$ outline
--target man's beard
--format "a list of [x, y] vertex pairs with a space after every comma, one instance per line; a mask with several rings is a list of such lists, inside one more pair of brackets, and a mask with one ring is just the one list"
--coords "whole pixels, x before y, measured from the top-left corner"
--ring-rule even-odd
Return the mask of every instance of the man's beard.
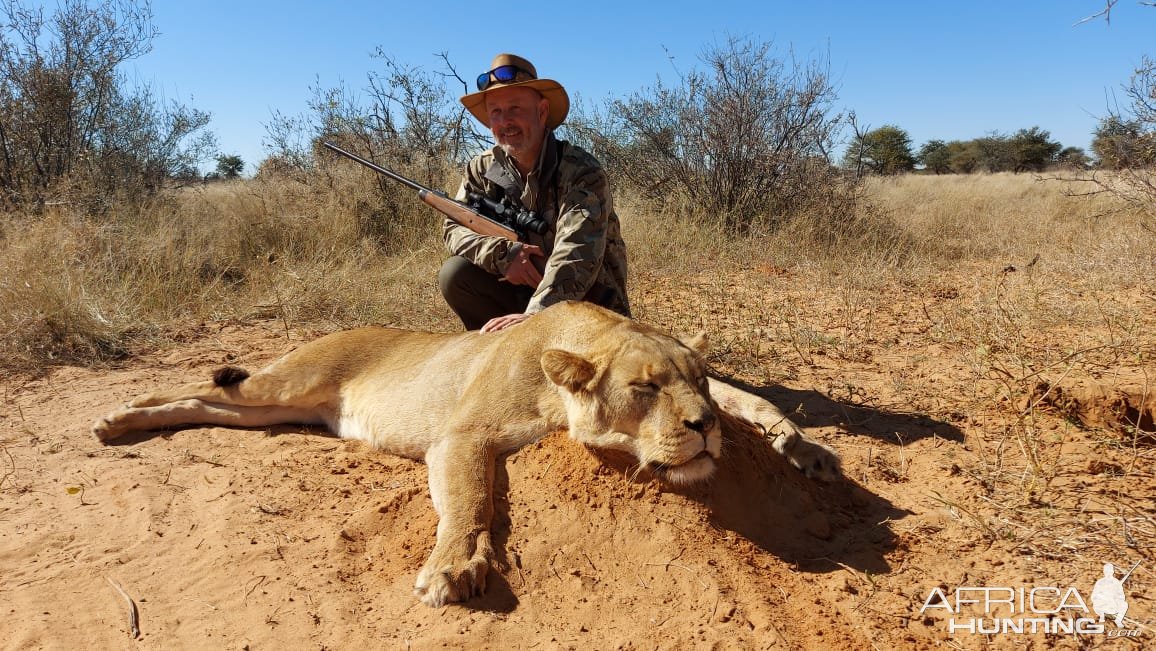
[[522, 161], [520, 157], [525, 155], [525, 149], [517, 148], [513, 144], [499, 142], [498, 145], [506, 154], [508, 156], [520, 162], [530, 162], [528, 161]]
[[[524, 165], [534, 165], [537, 161], [528, 159], [533, 158], [533, 148], [532, 146], [535, 141], [535, 135], [525, 130], [519, 130], [512, 133], [508, 137], [499, 139], [495, 136], [498, 146], [511, 158]], [[519, 143], [518, 145], [511, 144], [509, 140], [513, 140]]]

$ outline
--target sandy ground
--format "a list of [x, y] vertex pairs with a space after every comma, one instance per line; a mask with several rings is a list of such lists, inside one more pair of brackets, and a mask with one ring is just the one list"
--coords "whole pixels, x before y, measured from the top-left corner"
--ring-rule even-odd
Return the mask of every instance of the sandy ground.
[[[1014, 408], [983, 406], [966, 347], [934, 341], [909, 324], [935, 300], [959, 300], [897, 287], [893, 314], [874, 317], [873, 334], [849, 355], [767, 355], [765, 373], [746, 365], [731, 370], [843, 455], [848, 479], [830, 486], [809, 482], [751, 436], [730, 433], [723, 469], [709, 485], [676, 491], [645, 476], [633, 477], [622, 460], [598, 457], [558, 434], [506, 458], [499, 471], [497, 538], [503, 568], [490, 573], [488, 594], [464, 604], [431, 610], [415, 600], [411, 586], [435, 536], [424, 466], [313, 430], [284, 425], [270, 431], [201, 428], [137, 435], [107, 447], [89, 434], [92, 421], [139, 393], [202, 377], [224, 363], [257, 368], [319, 333], [285, 330], [280, 323], [202, 324], [183, 334], [187, 344], [139, 356], [114, 369], [60, 368], [41, 378], [7, 381], [0, 420], [0, 649], [349, 649], [356, 648], [635, 649], [1152, 648], [1156, 592], [1153, 519], [1156, 504], [1150, 439], [1112, 423], [1112, 401], [1143, 399], [1144, 357], [1097, 377], [1066, 376], [1064, 400], [1044, 395], [1032, 424], [1045, 442], [1047, 479], [1017, 484], [1007, 478], [1028, 466]], [[1131, 639], [1109, 639], [1107, 634], [976, 634], [948, 629], [953, 613], [929, 593], [937, 588], [951, 600], [960, 586], [1074, 587], [1087, 602], [1105, 561], [1133, 571], [1125, 584]], [[139, 637], [131, 635], [128, 604], [115, 582], [139, 610]], [[665, 298], [640, 297], [654, 314]]]

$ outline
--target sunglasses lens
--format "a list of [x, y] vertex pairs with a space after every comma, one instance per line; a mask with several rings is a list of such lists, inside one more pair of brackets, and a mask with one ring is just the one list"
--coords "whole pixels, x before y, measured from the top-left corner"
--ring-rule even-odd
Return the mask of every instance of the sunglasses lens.
[[524, 71], [513, 65], [502, 65], [478, 76], [476, 83], [478, 91], [485, 91], [493, 82], [502, 83], [507, 83], [515, 81], [519, 73]]
[[496, 81], [503, 83], [507, 83], [515, 80], [519, 71], [518, 67], [511, 65], [505, 65], [494, 69], [491, 73]]

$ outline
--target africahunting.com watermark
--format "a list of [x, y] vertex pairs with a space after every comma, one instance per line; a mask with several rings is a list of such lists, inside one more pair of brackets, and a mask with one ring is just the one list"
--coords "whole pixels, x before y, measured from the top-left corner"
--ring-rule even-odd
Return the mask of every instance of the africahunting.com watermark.
[[1123, 577], [1117, 579], [1115, 567], [1110, 563], [1103, 565], [1103, 576], [1096, 580], [1090, 592], [1082, 592], [1076, 587], [1039, 586], [1025, 587], [960, 586], [955, 588], [935, 587], [929, 591], [920, 610], [920, 616], [939, 612], [946, 616], [949, 634], [1007, 635], [1012, 634], [1073, 634], [1136, 638], [1141, 637], [1142, 629], [1131, 625], [1124, 619], [1129, 607], [1124, 585], [1138, 565], [1133, 566]]

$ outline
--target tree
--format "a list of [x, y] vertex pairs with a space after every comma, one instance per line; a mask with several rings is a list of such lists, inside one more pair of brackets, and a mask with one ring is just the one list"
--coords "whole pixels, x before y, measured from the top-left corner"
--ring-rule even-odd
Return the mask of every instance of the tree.
[[1056, 163], [1065, 168], [1077, 170], [1084, 170], [1089, 168], [1091, 164], [1091, 160], [1083, 148], [1071, 146], [1065, 148], [1059, 152], [1056, 157]]
[[[428, 184], [440, 185], [442, 176], [451, 168], [456, 176], [460, 166], [479, 150], [492, 145], [492, 140], [458, 101], [459, 93], [447, 87], [448, 80], [456, 79], [468, 93], [469, 87], [456, 72], [445, 53], [439, 55], [445, 65], [446, 71], [432, 72], [402, 63], [379, 48], [372, 56], [382, 61], [383, 71], [368, 73], [368, 87], [360, 94], [343, 84], [333, 88], [312, 87], [308, 114], [294, 116], [277, 113], [266, 127], [265, 146], [275, 163], [261, 168], [268, 173], [277, 168], [282, 173], [306, 173], [319, 160], [333, 159], [328, 153], [316, 156], [320, 141], [329, 139], [372, 160], [381, 159]], [[379, 176], [382, 196], [404, 194], [395, 183]]]
[[1021, 129], [1010, 139], [1009, 144], [1013, 171], [1017, 173], [1025, 171], [1031, 171], [1040, 172], [1055, 161], [1057, 155], [1062, 148], [1062, 144], [1050, 140], [1050, 132], [1040, 129], [1037, 125], [1027, 129]]
[[1151, 170], [1156, 164], [1156, 61], [1144, 56], [1141, 64], [1133, 73], [1129, 85], [1124, 88], [1126, 95], [1131, 98], [1131, 104], [1123, 110], [1119, 110], [1102, 119], [1094, 134], [1092, 148], [1098, 159], [1100, 167], [1118, 171], [1110, 178], [1094, 177], [1090, 179], [1097, 184], [1099, 191], [1109, 193], [1133, 207], [1148, 220], [1149, 229], [1156, 232], [1156, 181]]
[[596, 154], [616, 181], [673, 210], [681, 210], [718, 221], [732, 231], [745, 231], [758, 222], [776, 226], [814, 205], [838, 212], [843, 189], [828, 159], [844, 116], [831, 112], [836, 95], [824, 65], [818, 62], [784, 62], [774, 56], [769, 43], [733, 38], [721, 45], [709, 46], [700, 57], [705, 69], [680, 74], [674, 86], [659, 82], [624, 99], [613, 101], [605, 111], [583, 115], [573, 109], [566, 134]]
[[[400, 62], [379, 49], [372, 56], [383, 61], [381, 71], [368, 73], [368, 87], [357, 93], [342, 82], [337, 87], [312, 86], [307, 112], [299, 115], [276, 114], [266, 126], [264, 145], [269, 157], [256, 168], [258, 177], [276, 177], [307, 185], [308, 191], [336, 195], [349, 204], [360, 233], [385, 248], [404, 245], [413, 224], [426, 225], [426, 216], [414, 210], [413, 191], [381, 175], [369, 173], [323, 148], [322, 141], [328, 140], [371, 161], [378, 162], [425, 185], [443, 190], [460, 184], [462, 166], [469, 157], [492, 144], [487, 133], [457, 100], [470, 87], [455, 71], [446, 54], [439, 55], [447, 70], [429, 71]], [[454, 80], [462, 86], [458, 90], [451, 87]]]
[[926, 169], [932, 171], [937, 174], [943, 174], [951, 171], [951, 153], [947, 143], [941, 140], [930, 140], [921, 147], [916, 158]]
[[971, 141], [952, 141], [946, 144], [946, 153], [951, 171], [958, 174], [969, 174], [980, 168], [980, 152], [975, 140]]
[[1013, 170], [1015, 163], [1015, 156], [1008, 136], [995, 132], [991, 132], [986, 136], [973, 140], [978, 166], [982, 170], [993, 173]]
[[[1092, 146], [1101, 166], [1120, 170], [1111, 181], [1092, 175], [1091, 181], [1103, 192], [1113, 195], [1139, 211], [1148, 221], [1145, 225], [1149, 231], [1156, 232], [1156, 183], [1150, 168], [1156, 165], [1156, 61], [1145, 55], [1123, 90], [1131, 102], [1123, 110], [1117, 109], [1102, 120], [1096, 131]], [[1085, 20], [1103, 16], [1107, 22], [1117, 0], [1106, 0], [1104, 10]], [[1147, 5], [1156, 7], [1156, 3], [1142, 2]]]
[[858, 169], [861, 165], [876, 174], [900, 174], [915, 169], [915, 155], [911, 153], [911, 138], [903, 129], [889, 124], [856, 136], [843, 159], [844, 166]]
[[223, 179], [235, 179], [239, 177], [245, 165], [241, 157], [237, 155], [221, 155], [217, 157], [216, 171]]
[[90, 6], [82, 0], [62, 0], [49, 18], [41, 7], [27, 7], [19, 0], [1, 0], [0, 9], [0, 76], [5, 80], [0, 89], [0, 202], [37, 208], [50, 199], [101, 209], [112, 196], [138, 197], [158, 189], [166, 181], [193, 167], [213, 149], [213, 135], [205, 131], [210, 116], [176, 103], [157, 103], [149, 89], [128, 85], [118, 70], [124, 63], [149, 52], [155, 34], [149, 5], [128, 0], [101, 0]]
[[[1129, 119], [1118, 114], [1113, 114], [1102, 119], [1093, 134], [1092, 149], [1098, 160], [1100, 168], [1118, 170], [1147, 166], [1154, 163], [1156, 159], [1148, 155], [1148, 142], [1153, 136], [1145, 132], [1144, 124], [1138, 119]], [[1156, 132], [1156, 124], [1151, 128]]]

